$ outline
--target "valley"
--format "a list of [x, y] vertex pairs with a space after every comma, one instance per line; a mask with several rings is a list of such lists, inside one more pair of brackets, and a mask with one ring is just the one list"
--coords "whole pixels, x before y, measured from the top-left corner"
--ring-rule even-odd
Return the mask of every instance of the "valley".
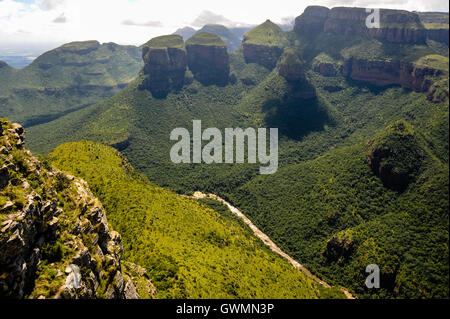
[[[26, 126], [26, 145], [46, 166], [84, 180], [103, 208], [110, 224], [122, 236], [123, 262], [132, 265], [121, 270], [135, 284], [138, 295], [148, 298], [268, 298], [307, 299], [324, 298], [395, 299], [448, 298], [449, 186], [449, 87], [448, 14], [426, 13], [381, 9], [381, 28], [366, 29], [364, 8], [308, 6], [296, 19], [291, 31], [267, 20], [238, 34], [236, 30], [211, 23], [197, 30], [184, 28], [173, 34], [154, 37], [139, 48], [94, 41], [68, 43], [39, 57], [21, 71], [0, 62], [0, 114]], [[232, 128], [261, 130], [277, 129], [277, 170], [261, 175], [262, 164], [253, 160], [253, 147], [242, 138], [242, 156], [237, 160], [202, 160], [203, 149], [226, 150], [226, 138], [193, 142], [190, 137], [203, 135], [195, 124], [201, 121], [202, 128], [213, 128], [220, 133]], [[366, 288], [366, 265], [377, 264], [381, 272], [381, 289]], [[11, 177], [22, 173], [21, 180], [32, 179], [32, 174], [11, 170], [7, 163], [23, 157], [21, 147], [1, 157]], [[12, 202], [10, 195], [27, 187], [8, 182], [0, 195]], [[56, 286], [30, 294], [54, 298]], [[186, 142], [171, 136], [176, 128], [185, 128]], [[170, 159], [175, 142], [186, 156]], [[12, 125], [4, 119], [5, 133]], [[100, 279], [103, 294], [109, 289]], [[266, 153], [275, 154], [268, 144]]]

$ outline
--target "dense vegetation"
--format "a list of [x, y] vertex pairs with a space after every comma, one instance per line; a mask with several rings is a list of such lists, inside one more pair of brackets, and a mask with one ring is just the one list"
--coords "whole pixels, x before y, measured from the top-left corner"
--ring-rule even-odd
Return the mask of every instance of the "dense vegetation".
[[[190, 199], [184, 198], [152, 184], [144, 177], [136, 172], [120, 154], [109, 146], [90, 142], [79, 142], [60, 145], [50, 156], [51, 163], [56, 166], [86, 179], [107, 210], [109, 221], [122, 235], [124, 248], [124, 259], [138, 263], [146, 268], [158, 291], [158, 297], [165, 298], [316, 298], [321, 295], [316, 284], [268, 249], [245, 228], [227, 214], [220, 214], [204, 205]], [[343, 296], [334, 289], [327, 292], [327, 296]]]
[[[306, 78], [300, 85], [287, 82], [275, 69], [270, 71], [255, 64], [245, 64], [241, 49], [230, 55], [231, 73], [237, 79], [222, 87], [212, 86], [206, 87], [195, 81], [163, 99], [154, 99], [150, 92], [138, 89], [141, 77], [114, 97], [101, 103], [70, 114], [50, 123], [30, 128], [29, 140], [34, 150], [45, 154], [62, 142], [86, 139], [112, 144], [120, 150], [136, 169], [158, 185], [180, 193], [191, 193], [197, 190], [214, 193], [229, 200], [246, 214], [278, 244], [317, 274], [336, 284], [346, 286], [361, 297], [406, 297], [410, 298], [448, 297], [448, 188], [449, 136], [448, 79], [436, 82], [443, 91], [436, 103], [430, 102], [425, 94], [410, 91], [397, 86], [379, 87], [345, 78], [338, 72], [336, 76], [326, 77], [314, 71], [314, 66], [323, 62], [333, 64], [336, 70], [340, 69], [344, 59], [351, 57], [372, 60], [405, 61], [438, 68], [448, 75], [448, 47], [433, 41], [423, 45], [390, 44], [371, 39], [321, 33], [314, 37], [302, 36], [289, 32], [281, 34], [304, 62]], [[257, 176], [259, 165], [240, 164], [236, 165], [176, 165], [170, 162], [170, 132], [177, 127], [192, 128], [192, 119], [201, 119], [203, 128], [212, 127], [278, 127], [280, 136], [279, 171], [272, 176]], [[368, 156], [375, 150], [370, 147], [388, 148], [393, 151], [380, 162], [393, 170], [405, 170], [410, 177], [406, 186], [399, 189], [384, 183], [380, 172], [369, 165]], [[370, 291], [364, 287], [365, 267], [376, 262], [382, 270], [382, 290]], [[278, 32], [267, 22], [264, 27], [248, 34], [255, 42], [270, 45], [272, 38], [280, 39]], [[312, 88], [317, 97], [304, 99], [298, 93]], [[101, 185], [94, 175], [87, 174], [94, 184]], [[70, 158], [76, 163], [76, 155], [63, 155]], [[396, 134], [385, 134], [393, 127]], [[75, 170], [68, 160], [64, 165]]]
[[7, 117], [11, 120], [20, 122], [24, 125], [29, 126], [48, 122], [63, 115], [96, 103], [104, 99], [112, 96], [134, 79], [142, 66], [141, 50], [133, 46], [122, 46], [112, 43], [100, 44], [96, 41], [70, 43], [45, 53], [23, 69], [15, 69], [8, 67], [0, 67], [0, 105], [1, 115]]

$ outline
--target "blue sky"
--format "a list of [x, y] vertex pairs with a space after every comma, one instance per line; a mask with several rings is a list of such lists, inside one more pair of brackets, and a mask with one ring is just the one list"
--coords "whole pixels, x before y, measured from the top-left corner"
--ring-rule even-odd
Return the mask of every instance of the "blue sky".
[[8, 47], [40, 44], [55, 45], [67, 42], [95, 39], [101, 42], [114, 42], [122, 44], [141, 44], [155, 36], [174, 32], [177, 28], [189, 25], [199, 28], [201, 23], [217, 22], [230, 26], [259, 24], [270, 18], [274, 22], [286, 21], [301, 14], [307, 5], [343, 6], [380, 7], [422, 11], [448, 11], [448, 2], [444, 0], [383, 0], [379, 1], [363, 0], [321, 0], [317, 1], [283, 0], [259, 0], [256, 5], [255, 1], [241, 0], [214, 1], [210, 0], [165, 0], [161, 1], [139, 0], [0, 0], [0, 47]]

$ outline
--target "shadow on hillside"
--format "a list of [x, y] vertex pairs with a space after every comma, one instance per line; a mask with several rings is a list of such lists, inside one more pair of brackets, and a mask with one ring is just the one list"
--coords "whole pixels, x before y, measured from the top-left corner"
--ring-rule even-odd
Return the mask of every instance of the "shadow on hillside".
[[349, 77], [345, 77], [345, 79], [346, 83], [350, 86], [355, 87], [361, 90], [366, 90], [375, 95], [378, 95], [384, 93], [387, 89], [396, 87], [398, 88], [402, 87], [399, 85], [395, 85], [377, 86], [373, 84], [363, 81], [354, 80]]
[[333, 121], [329, 115], [327, 109], [318, 102], [317, 98], [305, 99], [292, 99], [292, 98], [285, 101], [278, 99], [273, 99], [269, 100], [263, 105], [262, 109], [265, 114], [265, 126], [272, 128], [278, 128], [280, 136], [284, 136], [292, 139], [299, 140], [310, 133], [324, 130], [324, 124], [333, 125]]

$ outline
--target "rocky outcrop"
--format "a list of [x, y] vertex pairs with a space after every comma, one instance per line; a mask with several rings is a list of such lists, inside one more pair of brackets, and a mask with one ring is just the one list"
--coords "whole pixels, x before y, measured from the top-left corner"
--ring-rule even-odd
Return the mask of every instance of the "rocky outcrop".
[[187, 41], [186, 44], [189, 70], [193, 73], [195, 79], [205, 85], [217, 84], [218, 85], [223, 85], [227, 83], [229, 79], [230, 66], [229, 57], [227, 50], [226, 43], [217, 36], [211, 33], [205, 32], [199, 32]]
[[0, 190], [0, 198], [6, 198], [6, 202], [0, 209], [0, 298], [135, 298], [139, 297], [130, 278], [122, 273], [121, 265], [122, 247], [120, 235], [109, 227], [104, 210], [100, 202], [94, 197], [85, 181], [55, 170], [45, 163], [39, 161], [23, 148], [17, 148], [22, 143], [24, 132], [22, 127], [2, 120], [0, 124], [2, 128], [0, 137], [1, 145], [0, 164], [7, 169], [9, 178], [2, 178], [3, 186]]
[[284, 50], [284, 52], [278, 64], [279, 75], [284, 77], [287, 81], [291, 82], [295, 82], [304, 79], [304, 65], [303, 61], [299, 58], [294, 49], [289, 48]]
[[428, 29], [426, 30], [426, 34], [427, 38], [435, 41], [444, 43], [448, 45], [449, 45], [449, 29], [447, 28], [445, 29]]
[[354, 251], [355, 249], [355, 244], [351, 236], [342, 233], [338, 233], [330, 238], [327, 242], [322, 254], [327, 264], [335, 262], [341, 264], [348, 260]]
[[143, 88], [150, 90], [155, 97], [164, 97], [172, 90], [180, 89], [183, 86], [187, 63], [187, 58], [183, 40], [181, 36], [177, 35], [169, 35], [155, 38], [149, 41], [143, 48], [142, 53], [144, 64], [143, 72], [146, 77], [143, 83]]
[[400, 85], [405, 88], [413, 90], [417, 92], [427, 92], [434, 82], [429, 77], [437, 77], [443, 75], [442, 71], [427, 67], [417, 66], [411, 63], [396, 61], [380, 61], [376, 60], [372, 61], [354, 58], [350, 58], [345, 61], [342, 71], [344, 76], [347, 76], [355, 80], [367, 82], [377, 86]]
[[294, 31], [297, 33], [312, 36], [323, 31], [325, 22], [328, 16], [330, 9], [320, 6], [308, 6], [304, 11], [302, 15], [301, 15], [295, 19]]
[[294, 29], [296, 33], [307, 35], [316, 34], [319, 32], [324, 32], [349, 36], [364, 36], [381, 40], [393, 43], [414, 44], [424, 44], [427, 36], [425, 29], [421, 23], [419, 16], [415, 13], [399, 10], [380, 9], [380, 28], [367, 28], [366, 23], [366, 19], [369, 15], [364, 8], [357, 8], [337, 7], [330, 10], [324, 7], [308, 7], [303, 14], [296, 19], [296, 23]]
[[376, 175], [381, 179], [385, 186], [402, 193], [414, 179], [420, 168], [425, 157], [425, 153], [418, 140], [412, 126], [407, 122], [402, 120], [394, 123], [388, 127], [374, 139], [368, 142], [368, 151], [367, 160], [368, 164]]
[[3, 61], [0, 60], [0, 69], [8, 67], [8, 64]]
[[289, 44], [282, 29], [277, 25], [268, 20], [267, 21], [253, 29], [244, 35], [243, 44], [243, 52], [246, 63], [257, 63], [269, 69], [273, 69], [276, 66], [277, 62], [283, 53], [284, 48]]
[[316, 64], [313, 69], [315, 72], [319, 73], [324, 76], [328, 77], [332, 77], [336, 76], [337, 73], [334, 64], [326, 62], [322, 62]]

